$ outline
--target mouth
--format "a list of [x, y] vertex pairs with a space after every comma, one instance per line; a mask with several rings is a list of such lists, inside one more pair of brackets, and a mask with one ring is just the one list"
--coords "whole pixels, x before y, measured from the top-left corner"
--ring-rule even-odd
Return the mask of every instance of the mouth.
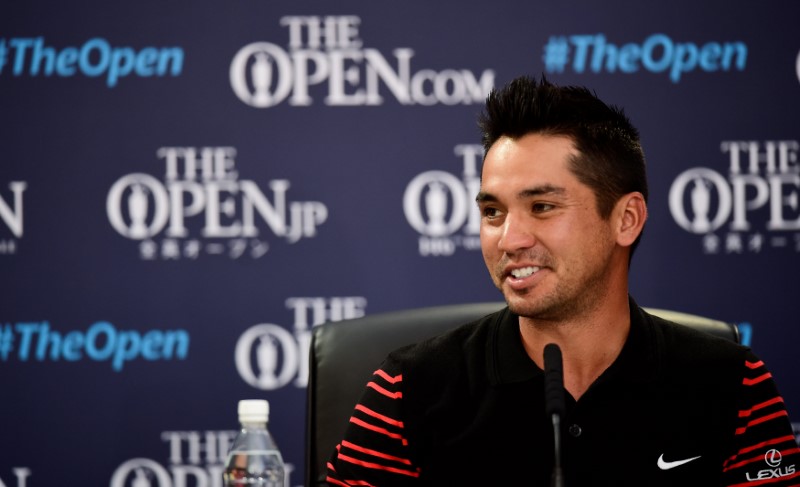
[[541, 270], [541, 266], [527, 266], [525, 267], [518, 268], [510, 270], [510, 275], [516, 279], [522, 279], [533, 275]]

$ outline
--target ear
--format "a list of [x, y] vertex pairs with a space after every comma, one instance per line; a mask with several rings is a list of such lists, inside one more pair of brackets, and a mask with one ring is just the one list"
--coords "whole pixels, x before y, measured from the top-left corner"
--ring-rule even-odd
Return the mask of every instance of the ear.
[[625, 195], [618, 201], [614, 211], [617, 224], [617, 243], [622, 246], [627, 247], [631, 246], [641, 233], [647, 218], [647, 206], [643, 195], [638, 192], [633, 192]]

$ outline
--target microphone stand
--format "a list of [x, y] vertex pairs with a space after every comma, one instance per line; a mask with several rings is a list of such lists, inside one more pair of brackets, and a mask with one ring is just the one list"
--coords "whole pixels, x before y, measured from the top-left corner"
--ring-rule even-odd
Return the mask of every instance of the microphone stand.
[[546, 413], [551, 416], [553, 426], [554, 444], [554, 463], [551, 481], [551, 487], [564, 487], [564, 481], [561, 460], [561, 418], [564, 414], [566, 408], [563, 387], [563, 366], [560, 348], [554, 342], [546, 345], [544, 349], [545, 387], [545, 405]]
[[552, 414], [552, 418], [554, 437], [554, 467], [551, 479], [551, 487], [564, 487], [563, 473], [561, 463], [561, 439], [560, 418], [559, 414]]

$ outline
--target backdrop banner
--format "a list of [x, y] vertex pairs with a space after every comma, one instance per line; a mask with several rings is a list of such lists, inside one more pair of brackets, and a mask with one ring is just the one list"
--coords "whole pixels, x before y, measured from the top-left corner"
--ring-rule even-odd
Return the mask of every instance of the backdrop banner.
[[303, 485], [308, 347], [311, 329], [321, 323], [416, 307], [502, 300], [482, 262], [476, 204], [482, 157], [477, 118], [489, 90], [524, 74], [591, 88], [606, 102], [623, 107], [641, 133], [650, 177], [649, 220], [631, 269], [631, 293], [640, 305], [681, 311], [738, 323], [744, 339], [771, 369], [794, 422], [800, 422], [799, 314], [800, 284], [800, 45], [798, 1], [546, 2], [307, 0], [68, 2], [3, 2], [0, 18], [0, 463], [0, 486], [221, 487], [224, 455], [238, 427], [237, 400], [263, 397], [271, 403], [272, 430], [288, 464], [287, 487]]

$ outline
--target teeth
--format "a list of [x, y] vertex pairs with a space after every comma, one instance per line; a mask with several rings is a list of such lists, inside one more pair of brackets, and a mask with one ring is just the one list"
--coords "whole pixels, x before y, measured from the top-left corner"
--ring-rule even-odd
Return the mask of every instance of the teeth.
[[522, 278], [527, 277], [539, 271], [540, 267], [536, 266], [527, 267], [523, 268], [515, 269], [511, 271], [512, 276], [516, 278]]

